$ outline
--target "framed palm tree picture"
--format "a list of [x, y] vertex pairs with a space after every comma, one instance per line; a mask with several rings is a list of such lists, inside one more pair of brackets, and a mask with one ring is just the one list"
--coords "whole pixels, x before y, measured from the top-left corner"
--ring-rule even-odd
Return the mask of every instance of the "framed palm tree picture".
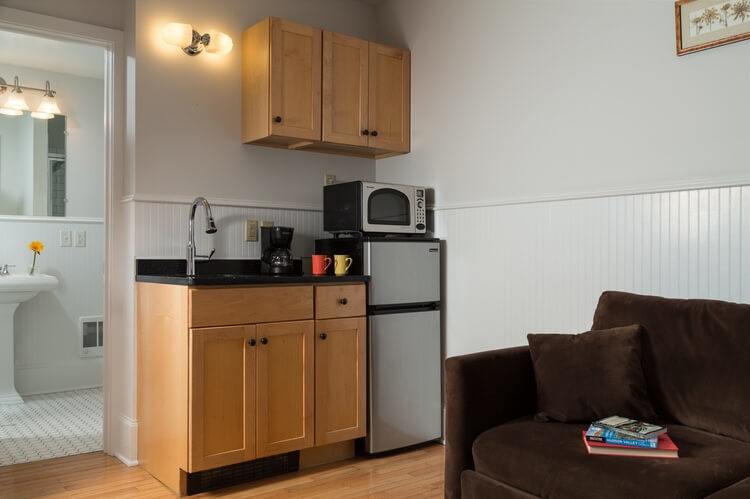
[[743, 40], [750, 39], [750, 0], [679, 0], [675, 2], [676, 40], [677, 56]]

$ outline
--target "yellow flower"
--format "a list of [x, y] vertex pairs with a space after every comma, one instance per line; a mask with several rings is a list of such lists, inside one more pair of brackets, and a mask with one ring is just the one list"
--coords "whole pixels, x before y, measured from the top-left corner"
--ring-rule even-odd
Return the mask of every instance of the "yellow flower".
[[29, 245], [29, 249], [34, 252], [38, 254], [39, 253], [44, 249], [44, 246], [42, 242], [38, 241], [32, 241]]

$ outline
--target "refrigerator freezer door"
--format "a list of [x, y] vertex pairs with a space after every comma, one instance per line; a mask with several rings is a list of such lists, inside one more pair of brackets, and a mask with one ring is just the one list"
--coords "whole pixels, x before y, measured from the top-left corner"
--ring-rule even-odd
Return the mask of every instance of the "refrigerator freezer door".
[[364, 249], [365, 273], [371, 275], [369, 305], [386, 305], [433, 302], [440, 301], [440, 243], [415, 241], [403, 242], [385, 242], [371, 241], [366, 243]]
[[422, 311], [417, 312], [374, 315], [369, 317], [369, 387], [370, 407], [366, 448], [372, 454], [436, 439], [442, 437], [440, 319], [440, 311]]

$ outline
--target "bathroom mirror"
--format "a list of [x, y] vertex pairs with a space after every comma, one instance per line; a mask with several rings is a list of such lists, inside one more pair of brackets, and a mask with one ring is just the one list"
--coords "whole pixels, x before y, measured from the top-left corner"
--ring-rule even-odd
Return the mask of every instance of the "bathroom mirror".
[[[0, 120], [0, 216], [91, 218], [103, 218], [105, 199], [105, 143], [103, 122], [105, 98], [104, 91], [105, 51], [100, 47], [0, 30], [0, 86]], [[25, 103], [22, 112], [16, 111], [16, 115], [1, 114], [10, 109], [16, 80]], [[53, 112], [41, 113], [49, 98], [54, 100], [56, 108]]]

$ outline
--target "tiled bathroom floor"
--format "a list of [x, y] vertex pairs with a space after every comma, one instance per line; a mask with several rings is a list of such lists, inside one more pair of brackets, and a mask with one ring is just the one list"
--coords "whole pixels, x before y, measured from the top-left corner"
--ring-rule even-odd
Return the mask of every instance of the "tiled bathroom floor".
[[24, 397], [25, 404], [9, 405], [0, 405], [0, 466], [14, 464], [98, 451], [102, 449], [103, 397], [101, 388], [88, 389]]

